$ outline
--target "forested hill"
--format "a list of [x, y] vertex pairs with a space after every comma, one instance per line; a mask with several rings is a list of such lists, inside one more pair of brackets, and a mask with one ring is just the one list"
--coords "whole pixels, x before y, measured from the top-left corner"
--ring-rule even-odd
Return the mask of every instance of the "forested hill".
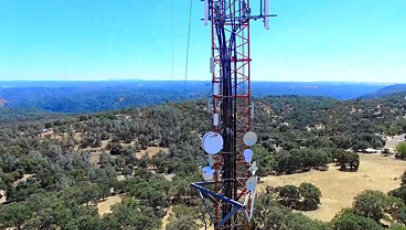
[[361, 97], [362, 98], [366, 99], [369, 98], [369, 99], [373, 98], [377, 98], [386, 96], [398, 93], [406, 92], [406, 84], [397, 84], [399, 85], [395, 85], [387, 86], [374, 92], [367, 94]]
[[0, 125], [6, 123], [26, 122], [33, 121], [44, 121], [57, 118], [61, 118], [65, 116], [62, 114], [58, 114], [38, 109], [30, 108], [14, 108], [0, 107]]
[[[206, 99], [107, 112], [40, 121], [11, 124], [0, 128], [0, 188], [2, 203], [0, 207], [0, 228], [9, 227], [20, 229], [139, 229], [153, 230], [160, 229], [163, 218], [171, 206], [175, 214], [170, 225], [175, 227], [187, 224], [189, 230], [196, 230], [201, 207], [195, 192], [190, 189], [189, 182], [202, 180], [199, 167], [207, 164], [207, 157], [201, 148], [201, 136], [211, 129], [211, 116]], [[274, 174], [294, 173], [312, 169], [320, 170], [341, 155], [347, 155], [346, 149], [383, 148], [385, 140], [382, 135], [400, 134], [406, 132], [406, 106], [405, 93], [378, 99], [342, 101], [323, 97], [280, 96], [255, 99], [256, 111], [253, 128], [259, 135], [259, 143], [254, 147], [255, 159], [259, 164], [258, 176]], [[275, 204], [263, 213], [256, 213], [254, 221], [257, 226], [263, 225], [263, 215], [270, 213], [280, 213], [278, 220], [286, 226], [301, 226], [305, 229], [331, 229], [330, 225], [314, 221]], [[111, 209], [110, 213], [99, 215], [98, 203], [104, 201], [107, 197], [119, 195], [122, 201]], [[267, 221], [275, 219], [266, 215]]]
[[[0, 107], [17, 108], [31, 108], [44, 110], [54, 112], [79, 114], [106, 111], [134, 107], [139, 107], [168, 102], [177, 102], [185, 100], [207, 98], [211, 91], [211, 85], [209, 82], [193, 81], [184, 82], [180, 81], [108, 81], [106, 82], [0, 82]], [[374, 92], [385, 86], [380, 84], [345, 83], [305, 82], [252, 82], [252, 91], [255, 97], [261, 97], [271, 95], [292, 95], [333, 97], [339, 99], [354, 99], [366, 94]]]

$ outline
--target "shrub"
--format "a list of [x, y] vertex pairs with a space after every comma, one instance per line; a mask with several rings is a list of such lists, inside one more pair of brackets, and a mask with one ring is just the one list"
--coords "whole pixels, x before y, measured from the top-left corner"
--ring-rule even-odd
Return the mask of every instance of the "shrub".
[[396, 155], [395, 156], [400, 159], [406, 159], [406, 142], [402, 142], [400, 143], [395, 147], [396, 153]]

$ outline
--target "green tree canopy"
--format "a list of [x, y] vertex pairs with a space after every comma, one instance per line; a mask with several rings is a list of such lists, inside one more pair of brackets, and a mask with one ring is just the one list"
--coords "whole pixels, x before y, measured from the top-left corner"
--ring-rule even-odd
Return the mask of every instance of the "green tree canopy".
[[332, 224], [334, 230], [383, 230], [383, 228], [372, 219], [357, 215], [353, 213], [348, 212], [346, 213], [342, 213], [338, 215], [333, 219]]
[[303, 201], [302, 202], [303, 209], [308, 210], [312, 210], [317, 209], [317, 208], [320, 203], [320, 199], [322, 195], [320, 190], [314, 185], [310, 183], [302, 183], [298, 188], [299, 193]]
[[0, 226], [7, 227], [13, 227], [21, 230], [25, 222], [32, 214], [32, 213], [28, 206], [27, 206], [23, 203], [12, 203], [12, 204], [0, 206]]
[[396, 157], [402, 159], [406, 159], [406, 142], [400, 142], [402, 143], [397, 144], [396, 148], [395, 146], [396, 153]]

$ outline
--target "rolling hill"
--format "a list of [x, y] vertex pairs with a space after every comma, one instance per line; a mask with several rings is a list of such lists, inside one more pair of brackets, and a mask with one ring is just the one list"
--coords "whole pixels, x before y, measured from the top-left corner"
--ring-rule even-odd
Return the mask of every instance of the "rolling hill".
[[396, 85], [393, 85], [384, 87], [376, 91], [365, 95], [360, 98], [377, 98], [393, 94], [399, 93], [406, 92], [406, 84], [400, 84]]
[[[141, 107], [153, 104], [158, 104], [168, 102], [176, 102], [193, 99], [202, 98], [208, 98], [211, 90], [211, 86], [210, 82], [194, 81], [185, 82], [181, 81], [108, 81], [106, 82], [0, 82], [0, 106], [11, 108], [32, 108], [61, 113], [71, 113], [75, 114], [96, 112], [121, 109], [133, 107]], [[354, 99], [366, 94], [374, 92], [385, 86], [380, 84], [355, 83], [297, 82], [252, 82], [252, 91], [255, 97], [259, 97], [271, 95], [290, 95], [313, 96], [320, 96], [336, 98], [341, 100]]]

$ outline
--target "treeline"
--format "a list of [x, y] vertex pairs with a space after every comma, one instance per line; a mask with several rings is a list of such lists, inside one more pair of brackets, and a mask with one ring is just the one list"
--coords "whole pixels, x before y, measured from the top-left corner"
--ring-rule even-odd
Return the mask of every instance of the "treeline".
[[261, 145], [255, 145], [253, 149], [255, 153], [254, 159], [255, 159], [258, 165], [258, 176], [265, 176], [275, 174], [287, 174], [304, 172], [312, 170], [318, 170], [323, 171], [328, 170], [328, 163], [334, 163], [339, 166], [341, 171], [358, 171], [360, 163], [359, 155], [356, 152], [333, 148], [321, 148], [323, 149], [306, 148], [276, 151], [272, 148], [271, 152]]
[[14, 108], [0, 107], [0, 127], [3, 124], [32, 121], [36, 121], [40, 120], [45, 121], [52, 119], [66, 117], [62, 114], [53, 113], [38, 109], [30, 108]]
[[280, 146], [287, 150], [300, 147], [352, 149], [356, 151], [361, 149], [372, 148], [381, 148], [385, 145], [385, 141], [382, 135], [397, 135], [406, 132], [406, 120], [402, 118], [406, 113], [406, 100], [404, 100], [405, 94], [401, 94], [374, 100], [338, 101], [332, 99], [316, 97], [306, 98], [294, 96], [286, 97], [267, 97], [258, 100], [256, 113], [255, 122], [262, 125], [258, 125], [258, 132], [262, 141], [272, 145]]

